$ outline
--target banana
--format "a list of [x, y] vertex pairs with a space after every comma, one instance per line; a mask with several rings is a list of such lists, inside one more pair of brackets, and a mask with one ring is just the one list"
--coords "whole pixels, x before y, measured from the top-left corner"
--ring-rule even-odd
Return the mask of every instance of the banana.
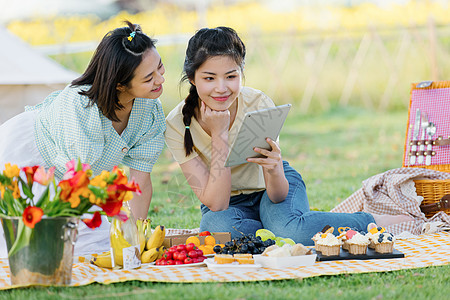
[[150, 238], [152, 234], [151, 225], [151, 220], [152, 219], [148, 218], [144, 220], [144, 224], [143, 224], [145, 227], [145, 237], [146, 241]]
[[164, 241], [165, 235], [165, 227], [161, 225], [160, 225], [158, 226], [157, 226], [148, 240], [147, 239], [146, 248], [148, 250], [152, 250], [150, 249], [161, 247]]
[[107, 268], [112, 269], [111, 253], [109, 251], [105, 253], [100, 255], [99, 255], [96, 257], [91, 258], [90, 263], [103, 268]]
[[165, 247], [161, 246], [162, 247], [157, 247], [147, 250], [142, 253], [141, 260], [142, 263], [148, 263], [153, 262], [158, 259], [161, 258], [165, 250]]

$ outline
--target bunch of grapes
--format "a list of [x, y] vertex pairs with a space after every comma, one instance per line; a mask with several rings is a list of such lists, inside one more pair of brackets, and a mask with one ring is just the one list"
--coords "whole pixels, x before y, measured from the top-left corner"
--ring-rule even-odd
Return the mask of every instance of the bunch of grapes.
[[235, 239], [225, 243], [224, 247], [219, 246], [221, 245], [216, 245], [213, 249], [216, 254], [231, 254], [229, 255], [238, 254], [247, 254], [245, 253], [254, 254], [259, 254], [263, 253], [266, 248], [270, 246], [275, 244], [275, 241], [271, 239], [267, 239], [266, 241], [262, 241], [260, 236], [256, 237], [252, 234], [247, 234]]

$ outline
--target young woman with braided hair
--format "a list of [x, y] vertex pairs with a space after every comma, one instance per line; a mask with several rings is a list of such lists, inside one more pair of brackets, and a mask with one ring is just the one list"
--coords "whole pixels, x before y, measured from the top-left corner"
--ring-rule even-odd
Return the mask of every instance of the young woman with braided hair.
[[311, 237], [326, 225], [336, 227], [347, 226], [364, 230], [370, 222], [376, 222], [381, 226], [387, 226], [394, 222], [402, 222], [410, 219], [406, 216], [382, 216], [359, 212], [353, 214], [310, 211], [304, 183], [300, 174], [282, 159], [278, 142], [266, 139], [272, 148], [270, 151], [257, 148], [253, 149], [264, 156], [263, 158], [247, 158], [248, 162], [231, 168], [224, 166], [228, 153], [246, 112], [274, 106], [272, 100], [260, 91], [247, 87], [242, 87], [241, 82], [246, 51], [245, 46], [235, 31], [225, 26], [212, 29], [205, 28], [198, 31], [189, 41], [185, 56], [183, 80], [189, 81], [190, 85], [189, 93], [185, 100], [175, 107], [166, 118], [167, 127], [165, 135], [166, 142], [175, 159], [179, 163], [187, 181], [201, 202], [202, 219], [200, 225], [200, 231], [230, 231], [233, 238], [243, 234], [255, 233], [260, 228], [270, 229], [277, 236], [288, 237], [307, 246], [312, 244]]
[[[16, 116], [0, 126], [0, 169], [7, 163], [16, 164], [20, 167], [39, 165], [48, 168], [55, 166], [55, 178], [60, 181], [66, 170], [66, 163], [74, 159], [90, 165], [95, 176], [104, 170], [111, 171], [115, 165], [123, 164], [130, 168], [130, 175], [139, 185], [142, 191], [141, 195], [135, 195], [130, 202], [132, 212], [136, 218], [146, 218], [152, 196], [152, 184], [150, 175], [152, 168], [164, 146], [165, 117], [158, 97], [162, 95], [165, 70], [160, 57], [155, 47], [155, 41], [143, 33], [139, 25], [125, 21], [127, 26], [114, 29], [106, 34], [97, 48], [85, 72], [63, 90], [52, 93], [41, 103], [33, 107], [27, 107], [26, 111]], [[78, 241], [75, 246], [75, 253], [109, 251], [109, 224], [105, 215], [101, 226], [93, 231], [80, 222]]]

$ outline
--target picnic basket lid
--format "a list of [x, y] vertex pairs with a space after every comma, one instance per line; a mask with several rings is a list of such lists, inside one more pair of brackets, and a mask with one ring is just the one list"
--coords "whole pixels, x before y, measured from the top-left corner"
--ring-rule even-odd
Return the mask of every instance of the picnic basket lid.
[[[411, 86], [410, 98], [404, 148], [403, 163], [403, 167], [417, 167], [446, 172], [450, 172], [450, 81], [425, 81], [418, 83], [413, 83]], [[425, 139], [421, 140], [421, 134], [419, 134], [419, 141], [414, 141], [413, 135], [415, 120], [416, 109], [427, 113], [429, 122], [433, 122], [436, 126], [436, 132], [431, 139], [425, 133]], [[410, 155], [413, 155], [412, 150], [412, 144], [420, 141], [424, 143], [433, 141], [432, 148], [434, 154], [431, 158], [431, 164], [426, 166], [425, 159], [420, 163], [410, 164]], [[427, 146], [423, 146], [425, 151]], [[417, 152], [420, 146], [417, 146]]]

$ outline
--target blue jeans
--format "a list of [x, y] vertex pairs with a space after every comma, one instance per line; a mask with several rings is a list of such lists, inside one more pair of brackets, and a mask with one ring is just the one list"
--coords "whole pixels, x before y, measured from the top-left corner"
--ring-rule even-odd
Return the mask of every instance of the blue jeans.
[[221, 211], [214, 212], [208, 209], [205, 205], [201, 205], [202, 216], [200, 231], [208, 230], [212, 232], [230, 232], [233, 239], [244, 234], [254, 234], [259, 229], [264, 228], [270, 230], [278, 237], [291, 238], [296, 242], [306, 245], [313, 245], [312, 236], [322, 230], [324, 226], [329, 225], [335, 228], [334, 234], [338, 233], [337, 228], [346, 226], [360, 230], [366, 230], [368, 224], [375, 221], [371, 214], [362, 212], [350, 213], [338, 213], [314, 211], [310, 211], [305, 184], [300, 174], [285, 161], [283, 161], [284, 172], [289, 184], [289, 191], [285, 200], [279, 203], [273, 203], [269, 198], [266, 191], [261, 191], [246, 195], [242, 194], [231, 197], [228, 209]]

